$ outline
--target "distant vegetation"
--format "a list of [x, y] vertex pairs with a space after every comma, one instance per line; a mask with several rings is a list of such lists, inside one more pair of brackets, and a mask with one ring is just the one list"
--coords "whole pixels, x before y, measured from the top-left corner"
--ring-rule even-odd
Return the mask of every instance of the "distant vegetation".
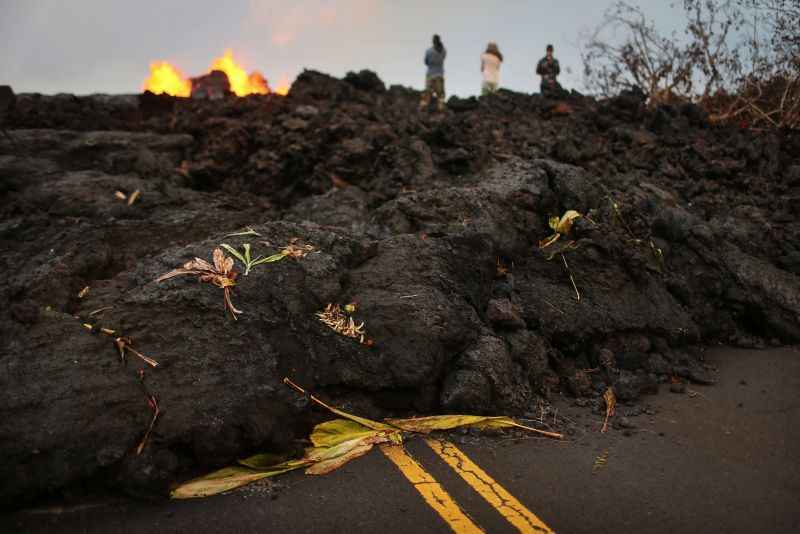
[[800, 0], [684, 0], [678, 7], [685, 15], [683, 33], [663, 34], [640, 7], [621, 0], [608, 9], [598, 27], [582, 38], [582, 61], [587, 86], [602, 97], [639, 87], [647, 96], [651, 105], [690, 100], [697, 102], [707, 110], [714, 121], [738, 123], [745, 127], [762, 128], [800, 128]]

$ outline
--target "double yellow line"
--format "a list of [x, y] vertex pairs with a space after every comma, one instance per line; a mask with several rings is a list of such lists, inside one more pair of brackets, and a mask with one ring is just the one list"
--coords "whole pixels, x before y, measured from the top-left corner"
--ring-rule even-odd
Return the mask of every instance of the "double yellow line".
[[[467, 483], [512, 525], [523, 534], [537, 534], [554, 533], [549, 527], [454, 445], [449, 442], [429, 439], [424, 442]], [[425, 500], [445, 521], [456, 534], [477, 534], [485, 532], [470, 519], [441, 485], [417, 462], [406, 452], [402, 445], [385, 445], [380, 448], [385, 456], [394, 463]]]

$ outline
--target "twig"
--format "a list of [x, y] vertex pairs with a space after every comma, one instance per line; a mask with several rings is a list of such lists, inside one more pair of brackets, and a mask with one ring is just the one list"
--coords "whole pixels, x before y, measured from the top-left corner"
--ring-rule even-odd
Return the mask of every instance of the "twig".
[[288, 385], [303, 395], [307, 396], [309, 399], [330, 411], [335, 412], [336, 410], [319, 399], [312, 394], [307, 392], [301, 387], [295, 383], [286, 376], [283, 380], [284, 384]]
[[543, 303], [544, 302], [557, 312], [563, 315], [566, 315], [566, 313], [551, 303], [546, 299], [542, 299]]
[[545, 431], [517, 423], [514, 423], [513, 426], [519, 428], [534, 432], [542, 435], [550, 437], [559, 439], [563, 439], [563, 434], [561, 433]]
[[160, 415], [160, 411], [158, 402], [155, 396], [148, 392], [144, 382], [144, 371], [140, 370], [139, 375], [141, 385], [147, 399], [148, 404], [153, 413], [153, 416], [147, 430], [142, 439], [137, 447], [136, 452], [137, 456], [141, 454], [145, 447], [153, 430], [155, 424]]
[[252, 235], [261, 237], [260, 236], [262, 235], [257, 232], [251, 227], [247, 226], [244, 231], [227, 234], [226, 233], [225, 237], [238, 236], [248, 236]]
[[126, 350], [131, 352], [149, 365], [156, 368], [159, 364], [158, 362], [144, 355], [131, 347], [132, 341], [130, 338], [119, 337], [114, 340], [119, 349], [123, 363], [125, 359], [125, 352]]
[[565, 257], [563, 253], [560, 253], [566, 270], [569, 276], [571, 282], [576, 293], [577, 301], [581, 301], [581, 296], [579, 291], [577, 287], [570, 269], [568, 265]]
[[[97, 330], [106, 336], [114, 338], [115, 344], [120, 354], [121, 359], [124, 364], [125, 361], [126, 351], [129, 351], [144, 361], [149, 365], [156, 368], [159, 364], [157, 361], [146, 356], [132, 348], [133, 339], [117, 335], [117, 331], [102, 327]], [[91, 331], [95, 329], [95, 326], [90, 323], [83, 323], [83, 327]]]

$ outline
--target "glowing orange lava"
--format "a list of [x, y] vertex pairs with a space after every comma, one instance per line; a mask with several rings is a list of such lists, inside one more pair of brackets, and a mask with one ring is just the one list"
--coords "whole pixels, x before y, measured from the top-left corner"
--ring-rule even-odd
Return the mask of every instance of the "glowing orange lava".
[[260, 73], [254, 72], [248, 75], [246, 71], [234, 60], [231, 49], [226, 49], [224, 56], [215, 59], [212, 64], [210, 70], [220, 70], [226, 73], [228, 77], [232, 91], [238, 96], [245, 96], [251, 94], [266, 94], [270, 92], [266, 81]]
[[143, 85], [143, 91], [148, 90], [156, 94], [160, 94], [165, 93], [173, 96], [188, 97], [191, 95], [191, 81], [182, 74], [181, 72], [166, 61], [154, 62], [150, 64], [150, 75], [145, 81]]
[[281, 78], [277, 86], [274, 90], [275, 93], [283, 96], [287, 95], [290, 89], [291, 85], [288, 77], [284, 75]]
[[[273, 91], [262, 74], [257, 71], [249, 73], [235, 60], [231, 49], [226, 49], [224, 55], [213, 60], [209, 72], [216, 70], [223, 71], [228, 77], [231, 91], [238, 96], [245, 96], [253, 94], [268, 94], [272, 92], [282, 95], [286, 95], [291, 87], [287, 76], [282, 77], [277, 88]], [[150, 75], [143, 84], [143, 91], [150, 91], [157, 94], [163, 93], [174, 96], [187, 97], [191, 96], [192, 90], [192, 81], [183, 75], [180, 70], [165, 61], [151, 63], [150, 70]]]

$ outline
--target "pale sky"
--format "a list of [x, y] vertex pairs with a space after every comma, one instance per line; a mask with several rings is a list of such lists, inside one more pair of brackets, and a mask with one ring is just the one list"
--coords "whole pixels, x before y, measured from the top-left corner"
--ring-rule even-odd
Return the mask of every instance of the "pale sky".
[[[561, 83], [568, 88], [583, 89], [578, 47], [578, 34], [597, 25], [611, 0], [545, 2], [534, 0], [499, 0], [494, 2], [467, 0], [299, 0], [293, 1], [255, 0], [0, 0], [0, 84], [10, 84], [16, 92], [133, 93], [140, 91], [151, 61], [167, 59], [191, 77], [207, 72], [213, 58], [232, 47], [235, 57], [249, 70], [260, 70], [273, 86], [283, 76], [292, 80], [303, 68], [316, 69], [340, 77], [349, 70], [372, 69], [387, 83], [422, 88], [424, 79], [422, 59], [433, 33], [440, 33], [449, 53], [445, 66], [447, 93], [465, 96], [480, 92], [479, 56], [489, 40], [497, 41], [506, 59], [501, 70], [501, 86], [520, 91], [539, 91], [534, 67], [549, 42], [553, 44], [562, 67]], [[663, 0], [638, 0], [638, 4], [664, 28], [673, 28], [681, 19], [680, 12]]]

